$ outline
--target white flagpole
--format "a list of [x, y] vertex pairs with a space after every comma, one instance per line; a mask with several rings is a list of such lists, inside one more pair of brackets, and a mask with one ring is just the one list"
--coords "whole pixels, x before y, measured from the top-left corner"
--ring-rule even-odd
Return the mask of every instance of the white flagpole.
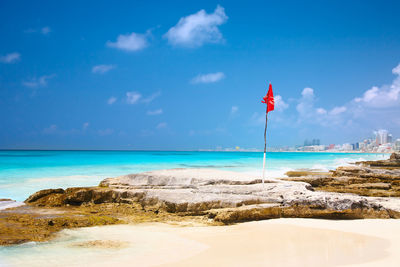
[[267, 103], [266, 115], [266, 119], [264, 135], [264, 147], [263, 164], [263, 168], [262, 185], [264, 186], [265, 173], [265, 169], [266, 153], [266, 135], [267, 129], [268, 113], [268, 105]]

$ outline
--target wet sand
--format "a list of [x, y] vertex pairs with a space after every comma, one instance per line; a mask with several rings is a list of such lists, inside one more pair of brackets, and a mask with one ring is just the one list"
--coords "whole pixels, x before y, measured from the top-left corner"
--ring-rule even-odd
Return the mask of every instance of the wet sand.
[[26, 244], [21, 246], [8, 248], [0, 253], [0, 266], [80, 266], [108, 266], [112, 265], [129, 266], [343, 266], [399, 266], [400, 258], [400, 220], [368, 220], [334, 221], [311, 219], [275, 219], [264, 221], [244, 223], [230, 226], [175, 226], [161, 223], [134, 225], [120, 225], [86, 228], [62, 231], [56, 239], [44, 244]]

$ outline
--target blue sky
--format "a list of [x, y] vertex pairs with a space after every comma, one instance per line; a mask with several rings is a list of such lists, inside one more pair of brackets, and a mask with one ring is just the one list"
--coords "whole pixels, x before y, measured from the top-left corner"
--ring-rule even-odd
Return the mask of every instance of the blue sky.
[[305, 138], [318, 138], [325, 144], [332, 143], [355, 142], [372, 134], [374, 130], [384, 128], [400, 139], [400, 22], [398, 15], [399, 1], [147, 1], [1, 1], [0, 6], [0, 131], [0, 148], [83, 149], [191, 149], [225, 147], [263, 148], [264, 106], [260, 101], [266, 92], [267, 82], [271, 80], [276, 97], [276, 110], [269, 115], [269, 145], [278, 146], [302, 144]]

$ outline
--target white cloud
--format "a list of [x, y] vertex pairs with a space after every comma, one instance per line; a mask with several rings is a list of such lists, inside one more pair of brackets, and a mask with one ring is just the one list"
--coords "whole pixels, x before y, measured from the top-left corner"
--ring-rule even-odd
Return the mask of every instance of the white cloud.
[[297, 110], [301, 117], [307, 117], [311, 116], [314, 112], [314, 98], [315, 98], [314, 94], [314, 90], [311, 88], [304, 88], [301, 94], [302, 96], [299, 101], [299, 102], [296, 107]]
[[[329, 113], [331, 115], [337, 115], [342, 113], [346, 111], [347, 109], [346, 107], [342, 106], [338, 107], [334, 107]], [[318, 114], [318, 110], [317, 108], [317, 112]]]
[[104, 74], [105, 73], [115, 68], [116, 67], [115, 65], [111, 65], [101, 64], [102, 65], [97, 65], [92, 68], [92, 73]]
[[160, 115], [164, 112], [163, 111], [162, 109], [159, 109], [155, 110], [151, 110], [147, 111], [147, 115], [153, 116], [154, 115]]
[[168, 32], [163, 36], [168, 39], [168, 41], [171, 45], [193, 47], [197, 47], [201, 46], [206, 43], [219, 43], [223, 41], [223, 37], [218, 27], [219, 26], [226, 22], [228, 18], [225, 13], [224, 8], [218, 5], [213, 13], [207, 14], [204, 9], [201, 10], [194, 14], [181, 18], [176, 25], [168, 30]]
[[24, 31], [26, 33], [39, 33], [43, 35], [47, 35], [52, 31], [50, 27], [48, 26], [44, 26], [46, 27], [38, 28], [30, 28]]
[[160, 123], [155, 127], [158, 129], [162, 129], [167, 127], [167, 123], [166, 122], [162, 122]]
[[132, 32], [131, 34], [122, 35], [122, 34], [117, 37], [117, 41], [115, 42], [108, 41], [106, 44], [107, 46], [123, 50], [132, 52], [133, 51], [137, 51], [143, 49], [148, 46], [148, 38], [150, 34], [150, 31], [146, 32], [148, 33], [142, 34]]
[[385, 85], [380, 87], [374, 86], [370, 89], [364, 92], [364, 94], [360, 97], [354, 98], [354, 102], [360, 105], [368, 107], [381, 108], [385, 108], [392, 107], [400, 105], [400, 64], [392, 69], [392, 73], [396, 76], [391, 85]]
[[298, 111], [297, 125], [306, 123], [322, 125], [323, 126], [330, 126], [337, 125], [343, 123], [343, 118], [342, 114], [347, 110], [347, 106], [339, 106], [335, 107], [328, 112], [327, 109], [320, 107], [316, 108], [315, 106], [316, 98], [314, 89], [307, 87], [302, 90], [301, 96], [295, 109]]
[[115, 103], [117, 99], [116, 97], [111, 97], [107, 100], [107, 104], [111, 105]]
[[237, 106], [232, 106], [231, 109], [231, 115], [233, 115], [237, 113], [239, 109]]
[[[143, 96], [140, 92], [132, 91], [130, 92], [126, 92], [126, 103], [129, 104], [134, 104], [143, 103], [147, 104], [151, 102], [155, 99], [161, 95], [161, 92], [159, 91], [152, 94], [147, 97], [143, 97]], [[117, 97], [111, 96], [107, 101], [108, 104], [110, 105], [114, 104], [117, 100]], [[160, 112], [160, 109], [162, 114], [162, 110], [160, 108], [156, 111]], [[159, 115], [157, 114], [147, 114], [150, 115]], [[153, 111], [148, 111], [151, 112]]]
[[314, 90], [311, 88], [304, 88], [301, 94], [302, 94], [303, 97], [314, 97]]
[[289, 106], [289, 104], [284, 101], [280, 95], [276, 95], [274, 98], [275, 104], [275, 110], [280, 111], [282, 111], [288, 108]]
[[368, 90], [364, 92], [363, 96], [355, 98], [354, 101], [357, 103], [361, 103], [365, 105], [380, 108], [384, 108], [390, 106], [399, 105], [400, 86], [393, 83], [390, 87], [384, 86], [380, 88], [375, 86]]
[[395, 74], [400, 75], [400, 63], [399, 65], [392, 69], [392, 73]]
[[3, 63], [8, 63], [6, 64], [14, 63], [19, 60], [20, 60], [21, 56], [19, 53], [15, 52], [14, 53], [10, 53], [3, 56], [0, 56], [0, 62]]
[[[328, 107], [322, 106], [317, 106], [317, 95], [315, 90], [308, 87], [303, 89], [300, 96], [296, 99], [288, 99], [289, 103], [296, 103], [295, 107], [297, 112], [274, 113], [272, 117], [276, 123], [279, 119], [280, 127], [286, 126], [292, 128], [296, 128], [297, 131], [310, 133], [314, 131], [322, 131], [319, 127], [323, 127], [349, 134], [360, 134], [360, 137], [372, 129], [382, 128], [386, 128], [395, 134], [400, 132], [400, 121], [399, 117], [400, 103], [400, 64], [391, 70], [395, 76], [392, 83], [388, 85], [375, 86], [366, 91], [359, 97], [347, 102], [332, 103], [333, 106]], [[254, 112], [250, 119], [250, 125], [261, 127], [265, 122], [265, 114]], [[323, 133], [328, 135], [333, 133], [334, 131]], [[276, 100], [276, 109], [278, 106], [278, 101]]]
[[143, 96], [140, 93], [136, 92], [127, 92], [126, 95], [127, 99], [127, 103], [130, 104], [134, 104], [138, 102], [138, 100]]
[[395, 77], [390, 85], [374, 86], [368, 90], [365, 91], [362, 96], [354, 98], [351, 102], [346, 105], [349, 112], [353, 117], [353, 119], [361, 122], [364, 127], [377, 128], [388, 128], [394, 130], [400, 131], [399, 115], [400, 105], [400, 64], [391, 70]]
[[46, 27], [41, 28], [40, 32], [44, 35], [46, 35], [50, 33], [51, 31], [50, 27], [46, 26]]
[[354, 99], [356, 103], [357, 102], [371, 102], [378, 94], [379, 88], [375, 86], [365, 92], [363, 95], [363, 97], [359, 97]]
[[84, 124], [83, 122], [82, 129], [85, 131], [89, 126], [89, 122], [85, 122]]
[[[400, 64], [391, 70], [395, 77], [392, 83], [388, 85], [378, 86], [374, 86], [366, 91], [360, 96], [355, 98], [351, 101], [335, 107], [329, 110], [321, 107], [314, 108], [315, 100], [314, 90], [311, 88], [306, 88], [302, 91], [302, 95], [298, 102], [297, 108], [298, 114], [298, 122], [316, 124], [329, 127], [332, 126], [336, 127], [340, 125], [344, 127], [347, 125], [355, 125], [359, 128], [392, 127], [400, 127], [395, 125], [395, 118], [399, 116], [400, 100]], [[377, 120], [371, 118], [385, 118], [385, 120]]]
[[21, 83], [24, 85], [24, 86], [32, 88], [43, 87], [47, 86], [49, 80], [55, 77], [56, 75], [54, 74], [50, 74], [52, 75], [44, 75], [38, 78], [35, 77], [29, 81], [25, 81]]
[[194, 78], [193, 78], [191, 82], [195, 84], [200, 83], [214, 83], [219, 81], [225, 77], [224, 73], [220, 72], [215, 72], [217, 73], [201, 74], [199, 75]]
[[142, 99], [142, 102], [145, 103], [149, 103], [153, 101], [155, 99], [161, 95], [161, 92], [159, 91], [156, 92], [147, 97]]

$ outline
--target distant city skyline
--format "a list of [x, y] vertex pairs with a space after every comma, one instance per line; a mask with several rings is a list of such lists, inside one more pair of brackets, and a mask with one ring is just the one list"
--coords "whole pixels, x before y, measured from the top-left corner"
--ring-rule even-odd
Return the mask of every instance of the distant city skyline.
[[294, 147], [276, 148], [271, 148], [271, 150], [286, 151], [349, 151], [372, 152], [383, 152], [390, 153], [396, 151], [400, 151], [400, 137], [394, 140], [391, 133], [390, 133], [385, 129], [380, 129], [373, 132], [374, 137], [369, 137], [361, 138], [355, 142], [348, 142], [341, 144], [335, 144], [329, 142], [325, 144], [321, 144], [320, 139], [306, 139], [303, 146], [299, 145]]
[[269, 1], [117, 1], [42, 1], [38, 2], [17, 0], [0, 2], [1, 43], [0, 49], [0, 149], [105, 149], [152, 150], [194, 150], [206, 148], [247, 148], [262, 149], [265, 118], [265, 107], [261, 101], [266, 92], [268, 81], [272, 83], [275, 96], [275, 110], [269, 114], [267, 143], [269, 147], [297, 146], [307, 139], [319, 139], [321, 143], [342, 144], [371, 134], [371, 129], [387, 129], [395, 138], [400, 136], [400, 21], [398, 17], [400, 1], [335, 1], [322, 3], [314, 1], [289, 1], [284, 3]]
[[[353, 151], [371, 153], [378, 152], [391, 153], [396, 151], [400, 151], [400, 136], [396, 140], [386, 129], [380, 129], [372, 132], [374, 137], [368, 136], [370, 137], [359, 138], [359, 140], [354, 142], [336, 143], [329, 142], [323, 143], [317, 138], [311, 138], [304, 140], [304, 144], [293, 146], [277, 146], [267, 147], [268, 151], [272, 152], [283, 151], [281, 152], [300, 151], [329, 152], [335, 152], [344, 151], [349, 152]], [[213, 149], [199, 149], [205, 151], [231, 151], [254, 152], [261, 152], [262, 150], [258, 148], [245, 148], [237, 146], [235, 147], [228, 147], [224, 148], [220, 146]]]

